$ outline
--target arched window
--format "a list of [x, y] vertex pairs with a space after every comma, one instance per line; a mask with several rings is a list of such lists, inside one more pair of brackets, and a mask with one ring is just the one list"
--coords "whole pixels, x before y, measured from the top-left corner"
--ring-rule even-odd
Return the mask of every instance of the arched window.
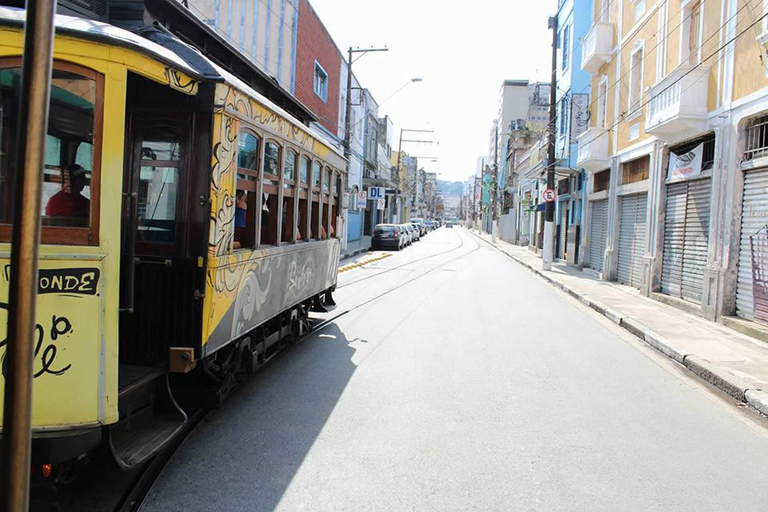
[[296, 226], [297, 213], [296, 208], [297, 206], [295, 176], [296, 172], [296, 166], [298, 157], [295, 151], [288, 149], [284, 152], [283, 173], [283, 199], [282, 222], [282, 229], [281, 242], [288, 242], [294, 241], [294, 230]]
[[278, 193], [280, 161], [282, 152], [282, 149], [276, 142], [267, 140], [265, 143], [264, 180], [263, 178], [260, 236], [260, 244], [276, 245], [278, 237], [278, 204], [279, 200]]
[[235, 225], [234, 249], [249, 248], [254, 248], [256, 244], [257, 212], [258, 197], [257, 196], [259, 173], [260, 145], [260, 138], [249, 130], [241, 130], [238, 135], [237, 172], [234, 225]]

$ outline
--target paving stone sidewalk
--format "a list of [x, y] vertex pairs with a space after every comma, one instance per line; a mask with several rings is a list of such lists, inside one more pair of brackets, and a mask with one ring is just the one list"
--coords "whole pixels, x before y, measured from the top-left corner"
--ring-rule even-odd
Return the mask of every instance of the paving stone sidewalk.
[[709, 321], [671, 306], [643, 296], [636, 289], [616, 283], [600, 280], [578, 269], [562, 264], [554, 264], [551, 271], [541, 271], [541, 258], [526, 247], [517, 246], [497, 239], [497, 243], [491, 243], [491, 234], [470, 232], [554, 285], [626, 329], [648, 344], [740, 401], [744, 402], [762, 414], [768, 416], [768, 344], [737, 332], [718, 323]]

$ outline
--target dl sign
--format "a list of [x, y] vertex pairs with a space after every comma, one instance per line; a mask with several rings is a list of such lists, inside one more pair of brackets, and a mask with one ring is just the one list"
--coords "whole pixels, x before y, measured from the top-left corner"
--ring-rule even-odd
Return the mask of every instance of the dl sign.
[[368, 192], [368, 199], [373, 200], [381, 200], [385, 199], [386, 191], [386, 187], [369, 187]]

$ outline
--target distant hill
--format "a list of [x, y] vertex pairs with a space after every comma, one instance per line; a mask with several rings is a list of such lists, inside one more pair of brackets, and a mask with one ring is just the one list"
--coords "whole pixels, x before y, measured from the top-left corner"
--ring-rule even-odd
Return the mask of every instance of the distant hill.
[[463, 182], [458, 181], [452, 182], [444, 180], [437, 180], [438, 189], [443, 196], [451, 196], [460, 197], [462, 193], [464, 185]]

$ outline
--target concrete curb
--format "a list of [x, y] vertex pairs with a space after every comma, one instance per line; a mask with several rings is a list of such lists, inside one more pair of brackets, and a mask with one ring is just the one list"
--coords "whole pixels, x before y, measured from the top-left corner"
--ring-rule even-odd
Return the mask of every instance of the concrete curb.
[[355, 250], [351, 252], [342, 254], [341, 259], [341, 261], [348, 259], [361, 253], [366, 252], [370, 250], [370, 247], [366, 248], [360, 248]]
[[748, 389], [745, 393], [745, 398], [747, 403], [756, 410], [763, 415], [768, 416], [768, 392], [762, 391], [763, 390]]
[[468, 231], [474, 236], [534, 273], [559, 289], [567, 293], [612, 321], [667, 357], [684, 366], [693, 373], [736, 399], [749, 405], [761, 415], [768, 416], [768, 392], [750, 387], [746, 381], [730, 373], [727, 368], [715, 365], [704, 359], [693, 354], [684, 354], [675, 349], [668, 340], [633, 318], [625, 317], [620, 313], [559, 281], [543, 271], [524, 261], [471, 231]]
[[685, 357], [685, 366], [694, 373], [727, 393], [742, 402], [746, 401], [745, 395], [749, 387], [744, 381], [730, 374], [726, 369], [713, 364], [706, 360], [695, 355], [689, 355]]

